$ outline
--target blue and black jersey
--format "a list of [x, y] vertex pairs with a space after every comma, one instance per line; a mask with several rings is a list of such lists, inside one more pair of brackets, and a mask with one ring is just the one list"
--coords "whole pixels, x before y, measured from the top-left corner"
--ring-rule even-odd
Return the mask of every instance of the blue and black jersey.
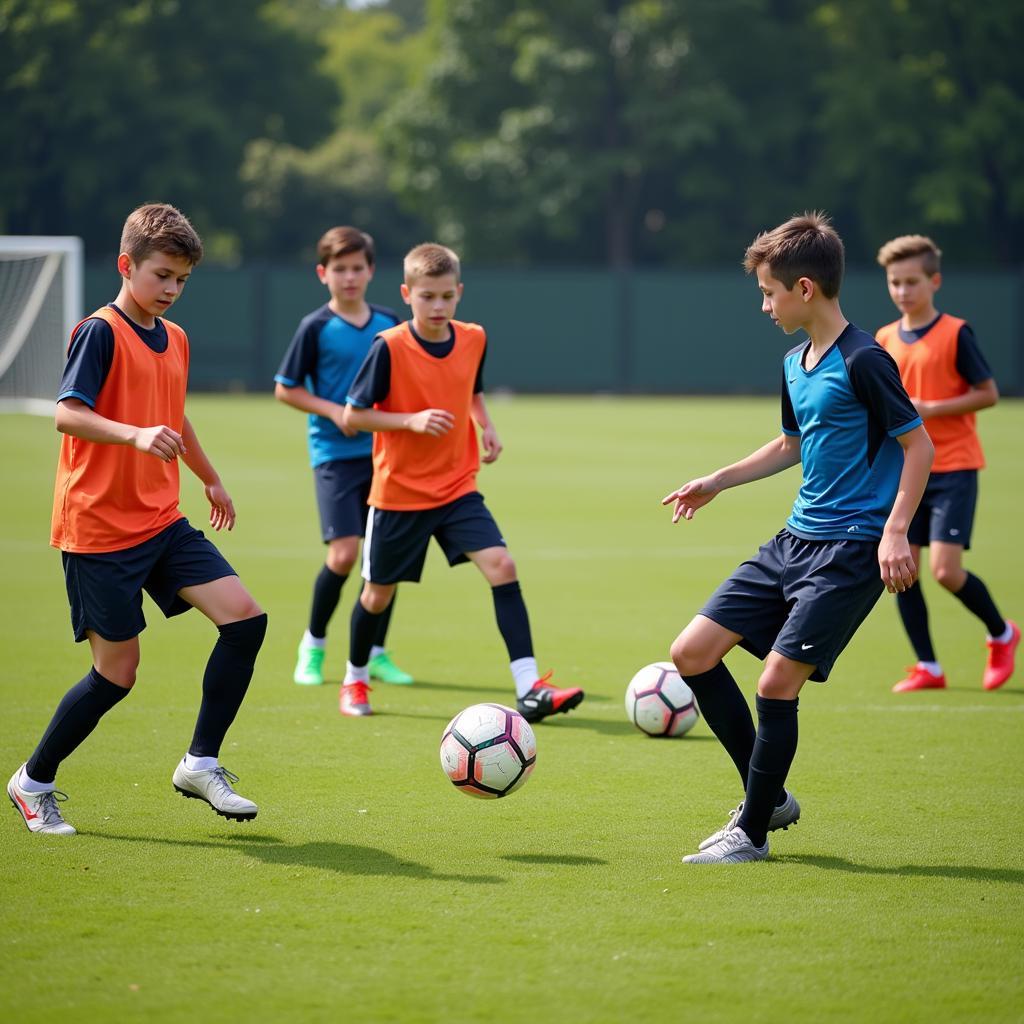
[[[391, 309], [370, 305], [370, 315], [365, 324], [355, 327], [336, 314], [326, 304], [301, 320], [274, 379], [286, 387], [302, 386], [318, 397], [341, 404], [345, 403], [348, 391], [376, 336], [401, 321]], [[348, 439], [330, 419], [310, 413], [308, 431], [310, 459], [313, 466], [340, 459], [366, 458], [371, 455], [372, 435], [364, 432]]]
[[804, 369], [809, 340], [791, 350], [785, 357], [782, 390], [782, 429], [785, 434], [799, 438], [804, 479], [786, 526], [793, 534], [807, 540], [880, 539], [895, 498], [903, 465], [903, 450], [896, 438], [923, 423], [904, 389], [895, 361], [871, 336], [850, 323], [814, 368]]

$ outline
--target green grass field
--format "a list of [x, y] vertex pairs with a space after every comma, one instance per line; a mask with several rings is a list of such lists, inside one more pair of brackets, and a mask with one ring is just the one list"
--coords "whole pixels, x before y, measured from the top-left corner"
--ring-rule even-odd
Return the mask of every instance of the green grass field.
[[[401, 591], [390, 638], [397, 660], [421, 679], [413, 688], [375, 686], [373, 719], [339, 717], [336, 685], [300, 689], [289, 679], [321, 553], [301, 417], [267, 398], [193, 398], [189, 413], [240, 511], [237, 529], [217, 542], [270, 615], [270, 629], [249, 695], [221, 756], [261, 811], [255, 823], [230, 823], [172, 792], [170, 774], [189, 743], [213, 627], [196, 612], [167, 623], [149, 603], [139, 685], [61, 770], [65, 814], [81, 833], [69, 839], [29, 835], [12, 809], [0, 829], [0, 1018], [6, 1021], [416, 1021], [991, 1022], [1024, 1020], [1024, 830], [1020, 811], [1024, 672], [997, 693], [982, 692], [983, 627], [928, 580], [934, 634], [952, 687], [946, 692], [893, 696], [888, 689], [912, 659], [892, 599], [884, 595], [825, 685], [808, 684], [800, 706], [801, 744], [789, 781], [804, 809], [799, 826], [774, 835], [770, 862], [715, 869], [679, 863], [740, 798], [732, 765], [702, 722], [682, 741], [647, 740], [624, 720], [622, 693], [634, 669], [660, 658], [715, 585], [783, 523], [799, 479], [796, 471], [724, 495], [692, 522], [672, 527], [659, 499], [682, 481], [746, 454], [777, 430], [777, 403], [764, 399], [491, 399], [506, 451], [479, 481], [517, 559], [542, 668], [554, 667], [556, 683], [585, 685], [588, 699], [575, 714], [538, 726], [538, 766], [526, 787], [506, 801], [482, 802], [460, 795], [441, 774], [437, 748], [445, 721], [471, 702], [514, 699], [486, 585], [471, 566], [453, 571], [433, 552], [422, 584]], [[59, 696], [88, 669], [88, 648], [72, 644], [59, 557], [46, 546], [57, 439], [49, 420], [0, 417], [3, 667], [2, 779], [29, 755]], [[1006, 614], [1024, 618], [1018, 506], [1024, 487], [1024, 404], [1006, 401], [980, 418], [989, 461], [969, 566], [986, 579]], [[341, 679], [355, 585], [349, 581], [330, 636], [329, 677]], [[182, 506], [198, 526], [206, 516], [202, 490], [187, 477]], [[751, 698], [759, 664], [736, 651], [729, 663]]]

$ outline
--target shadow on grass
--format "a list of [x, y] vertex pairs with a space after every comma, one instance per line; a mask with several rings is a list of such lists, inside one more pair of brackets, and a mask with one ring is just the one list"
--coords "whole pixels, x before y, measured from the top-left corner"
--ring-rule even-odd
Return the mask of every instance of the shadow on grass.
[[602, 859], [585, 855], [533, 854], [507, 854], [500, 858], [510, 862], [533, 865], [563, 865], [570, 866], [605, 865], [609, 862]]
[[95, 839], [132, 843], [164, 845], [221, 850], [234, 850], [268, 864], [329, 870], [349, 876], [385, 876], [486, 885], [504, 884], [506, 880], [495, 875], [474, 875], [437, 872], [428, 866], [399, 858], [389, 852], [372, 847], [336, 842], [311, 842], [290, 845], [276, 836], [254, 833], [240, 833], [220, 841], [149, 837], [97, 832], [79, 833]]
[[841, 857], [797, 854], [772, 857], [776, 862], [802, 864], [825, 869], [861, 874], [890, 875], [960, 879], [988, 882], [1002, 882], [1020, 885], [1024, 883], [1024, 870], [1009, 868], [994, 868], [965, 865], [917, 865], [885, 866], [856, 863]]
[[[608, 735], [640, 735], [640, 731], [626, 719], [604, 719], [588, 717], [572, 713], [563, 717], [555, 716], [536, 724], [543, 728], [548, 725], [555, 725], [564, 729], [588, 729]], [[649, 741], [666, 743], [681, 742], [689, 743], [716, 740], [713, 735], [700, 733], [696, 735], [689, 734], [684, 737], [646, 737]]]

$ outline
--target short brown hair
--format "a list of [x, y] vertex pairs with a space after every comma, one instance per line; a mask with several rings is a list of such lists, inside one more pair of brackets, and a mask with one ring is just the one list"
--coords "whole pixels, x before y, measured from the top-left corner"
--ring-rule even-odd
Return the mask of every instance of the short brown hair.
[[126, 219], [121, 236], [120, 251], [127, 254], [137, 266], [155, 252], [186, 259], [193, 267], [203, 259], [203, 245], [197, 233], [186, 216], [173, 206], [161, 203], [149, 203], [136, 208]]
[[375, 261], [375, 246], [373, 238], [368, 234], [354, 227], [348, 226], [336, 226], [325, 232], [318, 242], [317, 251], [319, 265], [326, 266], [333, 258], [360, 252], [364, 253], [368, 265], [372, 267]]
[[459, 258], [453, 250], [436, 243], [424, 243], [415, 247], [406, 254], [403, 263], [404, 278], [407, 285], [423, 277], [438, 277], [452, 273], [459, 282], [461, 270]]
[[826, 299], [838, 296], [844, 269], [844, 246], [827, 215], [819, 211], [810, 211], [794, 217], [770, 231], [762, 232], [746, 250], [744, 261], [744, 269], [750, 274], [763, 264], [770, 266], [772, 276], [783, 283], [787, 289], [792, 289], [799, 278], [806, 277], [817, 283]]
[[905, 235], [893, 239], [885, 243], [878, 252], [877, 261], [883, 268], [887, 268], [891, 263], [916, 257], [920, 259], [924, 272], [930, 276], [940, 272], [942, 252], [931, 238], [921, 235]]

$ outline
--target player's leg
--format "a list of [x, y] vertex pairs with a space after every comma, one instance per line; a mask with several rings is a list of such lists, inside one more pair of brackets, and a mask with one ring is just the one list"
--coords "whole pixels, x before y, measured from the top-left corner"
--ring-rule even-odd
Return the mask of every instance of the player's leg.
[[372, 714], [368, 696], [369, 687], [371, 652], [381, 629], [381, 621], [387, 616], [397, 588], [397, 584], [380, 584], [365, 581], [360, 596], [354, 605], [350, 621], [350, 647], [345, 676], [339, 692], [339, 710], [342, 714], [353, 717], [363, 717]]
[[586, 695], [580, 687], [559, 688], [550, 683], [551, 671], [540, 676], [535, 655], [529, 618], [514, 560], [508, 551], [499, 528], [479, 493], [473, 492], [450, 504], [436, 534], [451, 566], [468, 559], [478, 568], [490, 586], [497, 625], [506, 646], [519, 711], [529, 722], [538, 722], [556, 713], [567, 713], [581, 704]]
[[[904, 627], [917, 659], [916, 664], [908, 669], [908, 675], [892, 687], [893, 692], [906, 692], [924, 689], [941, 689], [947, 685], [942, 667], [936, 657], [929, 624], [929, 617], [920, 575], [914, 585], [896, 595], [897, 607]], [[911, 554], [920, 572], [921, 566], [922, 548], [919, 544], [911, 544]]]
[[22, 814], [30, 831], [58, 834], [74, 834], [74, 828], [63, 820], [56, 801], [65, 795], [56, 789], [55, 778], [60, 764], [74, 752], [94, 730], [102, 717], [126, 696], [134, 684], [139, 661], [138, 637], [118, 642], [107, 641], [90, 630], [87, 635], [92, 649], [93, 666], [83, 679], [70, 688], [61, 700], [35, 750], [27, 762], [16, 771], [8, 786], [8, 793], [15, 806]]
[[325, 560], [314, 582], [308, 626], [300, 642], [293, 677], [294, 682], [301, 685], [321, 685], [323, 681], [323, 662], [326, 649], [326, 640], [328, 625], [339, 603], [343, 587], [358, 556], [359, 536], [335, 537], [329, 541]]

